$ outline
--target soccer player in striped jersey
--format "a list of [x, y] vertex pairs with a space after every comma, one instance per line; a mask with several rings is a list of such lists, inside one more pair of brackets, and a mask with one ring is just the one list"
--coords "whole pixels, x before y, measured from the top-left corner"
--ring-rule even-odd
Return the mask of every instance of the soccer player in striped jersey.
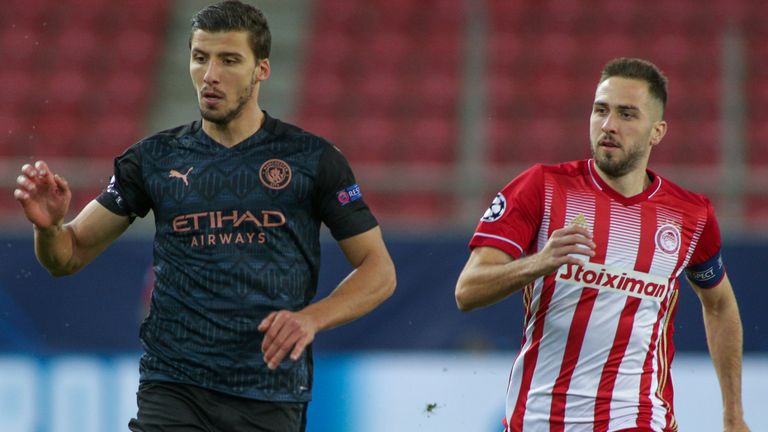
[[660, 143], [668, 128], [663, 116], [667, 96], [666, 79], [656, 66], [642, 59], [621, 58], [609, 62], [602, 71], [591, 112], [590, 129], [592, 159], [552, 165], [535, 165], [514, 179], [498, 194], [481, 220], [470, 242], [471, 254], [457, 282], [455, 295], [459, 309], [466, 311], [489, 305], [521, 290], [526, 313], [521, 350], [514, 361], [508, 383], [505, 425], [508, 431], [608, 431], [669, 432], [678, 430], [673, 407], [673, 392], [670, 369], [674, 354], [673, 323], [678, 297], [678, 278], [684, 271], [702, 303], [708, 344], [722, 391], [724, 430], [732, 432], [749, 430], [743, 419], [741, 396], [742, 329], [737, 303], [722, 261], [720, 232], [712, 205], [706, 197], [683, 189], [647, 168], [652, 148]]
[[[36, 253], [41, 263], [55, 276], [78, 272], [124, 232], [135, 218], [153, 212], [155, 221], [154, 264], [155, 280], [149, 313], [139, 334], [146, 353], [141, 357], [137, 417], [128, 424], [134, 432], [181, 431], [247, 431], [304, 432], [307, 406], [311, 398], [313, 373], [311, 345], [317, 333], [367, 314], [394, 292], [395, 272], [376, 220], [364, 200], [347, 161], [338, 149], [326, 140], [274, 118], [261, 109], [257, 100], [261, 83], [270, 76], [270, 33], [265, 16], [256, 8], [237, 1], [226, 1], [204, 8], [193, 19], [190, 41], [190, 73], [197, 95], [202, 120], [170, 129], [139, 141], [115, 159], [114, 177], [105, 191], [68, 224], [63, 223], [71, 195], [67, 182], [41, 161], [23, 167], [15, 194], [35, 228]], [[354, 269], [327, 297], [312, 303], [318, 285], [321, 222], [328, 227]]]

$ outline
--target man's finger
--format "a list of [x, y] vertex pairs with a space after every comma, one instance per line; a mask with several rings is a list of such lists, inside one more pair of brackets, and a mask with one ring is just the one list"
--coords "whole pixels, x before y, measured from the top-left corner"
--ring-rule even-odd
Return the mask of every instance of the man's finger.
[[19, 188], [20, 189], [27, 192], [31, 192], [34, 191], [36, 187], [34, 183], [25, 175], [19, 175], [17, 178], [17, 184]]
[[285, 321], [282, 317], [284, 316], [279, 312], [273, 312], [269, 321], [268, 325], [265, 329], [265, 335], [262, 344], [262, 352], [267, 352], [270, 346], [275, 343], [276, 338], [282, 330]]
[[26, 192], [20, 189], [15, 189], [14, 192], [14, 198], [17, 200], [24, 202], [29, 199], [29, 194]]
[[299, 340], [294, 347], [291, 353], [290, 357], [293, 361], [297, 361], [299, 359], [309, 342], [308, 338], [304, 337]]
[[295, 343], [295, 325], [287, 320], [281, 320], [278, 324], [271, 327], [265, 338], [264, 348], [263, 351], [267, 357], [273, 356], [276, 350], [283, 346]]
[[57, 185], [54, 174], [50, 171], [47, 164], [39, 160], [36, 164], [36, 168], [38, 172], [38, 178], [43, 182], [47, 184], [52, 187], [56, 187]]
[[30, 177], [36, 176], [37, 172], [34, 167], [30, 164], [24, 164], [21, 169], [21, 172], [26, 175]]
[[56, 186], [61, 190], [65, 192], [69, 190], [69, 188], [68, 181], [62, 177], [57, 174], [53, 176]]
[[43, 161], [42, 160], [38, 160], [34, 165], [37, 171], [37, 174], [41, 177], [47, 177], [50, 170], [48, 169], [48, 165]]
[[267, 351], [264, 357], [270, 369], [274, 369], [278, 367], [287, 354], [296, 343], [298, 339], [298, 335], [294, 334], [282, 335], [281, 342], [275, 342]]
[[276, 315], [276, 312], [271, 312], [267, 317], [263, 319], [257, 328], [260, 332], [264, 332], [268, 330], [272, 324]]
[[553, 240], [554, 243], [559, 246], [564, 246], [577, 244], [586, 246], [590, 248], [595, 248], [596, 244], [589, 238], [585, 237], [580, 234], [570, 234]]

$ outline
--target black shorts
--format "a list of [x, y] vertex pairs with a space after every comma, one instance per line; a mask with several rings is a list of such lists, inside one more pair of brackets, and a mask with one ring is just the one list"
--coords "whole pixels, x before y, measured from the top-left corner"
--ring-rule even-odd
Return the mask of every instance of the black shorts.
[[128, 426], [131, 431], [138, 432], [305, 432], [306, 420], [307, 403], [274, 402], [249, 399], [209, 390], [195, 386], [168, 382], [148, 381], [140, 383], [137, 395], [138, 414], [136, 419], [131, 419]]

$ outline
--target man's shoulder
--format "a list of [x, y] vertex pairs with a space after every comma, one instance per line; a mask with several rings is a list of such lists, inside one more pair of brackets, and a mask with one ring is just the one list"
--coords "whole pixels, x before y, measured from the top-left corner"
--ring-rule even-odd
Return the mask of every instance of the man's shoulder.
[[196, 121], [187, 124], [181, 125], [168, 129], [160, 131], [142, 138], [137, 141], [127, 148], [118, 157], [118, 159], [131, 158], [141, 158], [140, 155], [148, 151], [153, 152], [177, 141], [184, 136], [191, 135], [200, 128], [200, 122]]
[[652, 172], [652, 174], [659, 177], [661, 181], [661, 185], [660, 190], [664, 192], [665, 196], [695, 205], [696, 206], [703, 206], [710, 205], [710, 201], [706, 195], [692, 191], [664, 177]]
[[557, 177], [579, 177], [585, 175], [586, 161], [582, 160], [578, 160], [576, 161], [572, 161], [553, 164], [546, 164], [540, 163], [534, 165], [527, 170], [528, 173]]
[[169, 141], [176, 140], [185, 136], [193, 134], [199, 130], [201, 126], [201, 121], [194, 121], [189, 123], [177, 126], [157, 132], [142, 139], [138, 142], [159, 141]]
[[321, 148], [332, 147], [333, 145], [329, 140], [321, 136], [306, 130], [298, 126], [269, 116], [267, 122], [265, 125], [266, 129], [276, 137], [283, 139], [300, 142], [304, 144]]

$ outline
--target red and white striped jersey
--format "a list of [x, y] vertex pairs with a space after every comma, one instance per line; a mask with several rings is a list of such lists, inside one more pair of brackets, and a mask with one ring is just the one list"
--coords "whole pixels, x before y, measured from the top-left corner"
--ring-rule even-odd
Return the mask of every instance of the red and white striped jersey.
[[678, 295], [678, 277], [686, 267], [702, 263], [720, 253], [719, 228], [711, 204], [704, 196], [687, 191], [649, 171], [654, 182], [643, 193], [627, 198], [614, 191], [596, 173], [593, 159], [550, 166], [536, 165], [513, 180], [498, 194], [480, 222], [469, 247], [489, 246], [502, 250], [514, 258], [535, 253], [543, 248], [553, 231], [573, 223], [583, 224], [590, 229], [597, 247], [595, 257], [582, 256], [589, 263], [583, 267], [563, 265], [556, 273], [537, 279], [523, 290], [525, 318], [521, 350], [514, 362], [508, 383], [506, 418], [510, 431], [613, 431], [630, 428], [658, 431], [676, 431], [670, 366], [674, 353], [672, 334]]

